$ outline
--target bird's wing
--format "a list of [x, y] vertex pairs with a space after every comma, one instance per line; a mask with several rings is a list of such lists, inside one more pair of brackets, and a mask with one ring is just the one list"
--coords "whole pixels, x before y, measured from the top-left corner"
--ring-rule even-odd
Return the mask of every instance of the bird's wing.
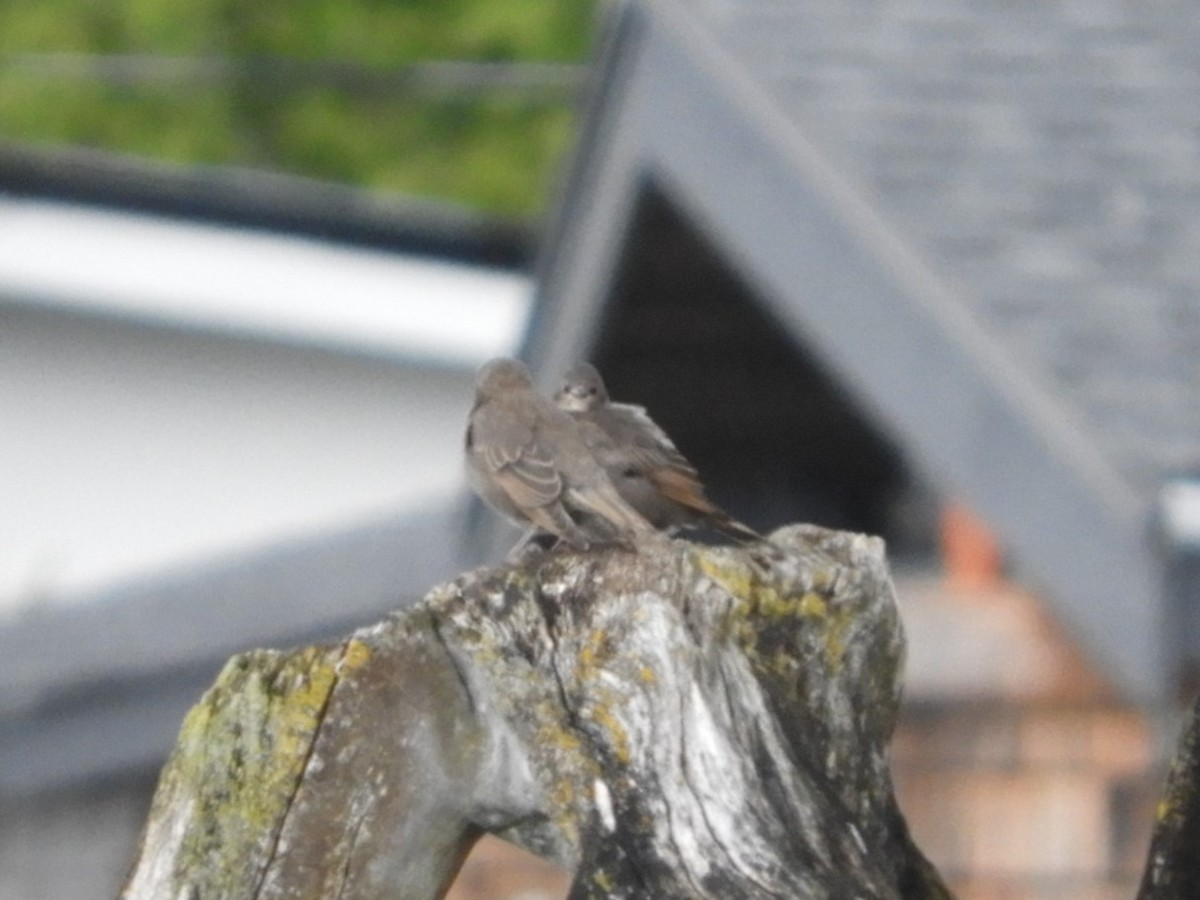
[[719, 508], [706, 497], [703, 484], [694, 473], [667, 467], [661, 467], [647, 471], [646, 477], [664, 497], [687, 508], [706, 515], [712, 515], [720, 512]]
[[534, 430], [524, 423], [510, 416], [494, 414], [485, 406], [478, 411], [472, 425], [474, 450], [480, 462], [515, 504], [523, 508], [534, 508], [548, 505], [560, 497], [563, 487], [561, 475], [552, 455], [536, 441]]
[[655, 423], [643, 407], [629, 404], [608, 404], [605, 411], [609, 418], [601, 426], [609, 433], [632, 472], [648, 481], [661, 496], [703, 517], [708, 525], [741, 541], [761, 539], [757, 532], [734, 519], [707, 497], [697, 469], [678, 449], [663, 429]]
[[610, 404], [608, 410], [615, 419], [614, 426], [610, 431], [618, 445], [628, 454], [632, 467], [647, 472], [659, 469], [668, 469], [699, 484], [697, 469], [677, 448], [665, 431], [649, 416], [644, 407], [627, 404]]

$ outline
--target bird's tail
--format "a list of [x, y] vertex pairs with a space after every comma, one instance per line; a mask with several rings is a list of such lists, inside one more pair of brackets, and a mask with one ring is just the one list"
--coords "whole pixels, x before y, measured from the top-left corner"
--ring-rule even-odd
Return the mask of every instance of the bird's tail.
[[766, 540], [762, 535], [747, 525], [733, 518], [723, 511], [719, 510], [714, 514], [712, 514], [707, 523], [709, 527], [726, 536], [743, 543], [757, 542]]
[[658, 490], [666, 497], [693, 512], [698, 522], [726, 536], [743, 543], [765, 540], [758, 532], [734, 518], [706, 497], [701, 483], [691, 472], [675, 469], [662, 469], [655, 471], [653, 479]]
[[645, 536], [658, 533], [657, 529], [622, 498], [611, 486], [603, 485], [588, 489], [570, 489], [571, 498], [577, 506], [607, 521], [620, 532], [629, 535]]

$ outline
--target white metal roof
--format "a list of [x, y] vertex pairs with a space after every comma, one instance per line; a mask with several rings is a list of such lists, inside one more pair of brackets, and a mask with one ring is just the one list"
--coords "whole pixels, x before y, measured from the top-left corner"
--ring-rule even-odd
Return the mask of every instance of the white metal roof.
[[210, 330], [281, 342], [306, 344], [350, 352], [425, 358], [471, 366], [513, 349], [523, 328], [531, 290], [530, 279], [507, 271], [327, 243], [317, 239], [269, 233], [68, 204], [0, 195], [0, 299], [134, 318], [191, 329]]
[[461, 490], [460, 442], [476, 364], [516, 350], [528, 311], [531, 281], [507, 270], [335, 244], [315, 239], [0, 194], [0, 546], [0, 614], [48, 600], [88, 597], [103, 585], [397, 512]]

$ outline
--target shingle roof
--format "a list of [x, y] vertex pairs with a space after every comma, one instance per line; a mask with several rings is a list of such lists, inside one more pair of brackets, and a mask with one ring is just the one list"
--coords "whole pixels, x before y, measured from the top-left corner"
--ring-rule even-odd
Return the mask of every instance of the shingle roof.
[[712, 36], [759, 81], [823, 155], [849, 176], [928, 265], [953, 287], [998, 343], [1075, 412], [1105, 456], [1146, 502], [1162, 478], [1200, 464], [1200, 20], [1187, 2], [1133, 4], [1111, 0], [1046, 4], [894, 0], [699, 0], [690, 4]]

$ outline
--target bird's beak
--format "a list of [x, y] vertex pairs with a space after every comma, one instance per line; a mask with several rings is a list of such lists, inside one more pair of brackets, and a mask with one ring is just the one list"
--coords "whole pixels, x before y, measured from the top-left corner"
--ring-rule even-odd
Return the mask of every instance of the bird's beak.
[[584, 411], [587, 407], [586, 392], [575, 386], [568, 385], [563, 387], [558, 395], [559, 405], [570, 411]]

